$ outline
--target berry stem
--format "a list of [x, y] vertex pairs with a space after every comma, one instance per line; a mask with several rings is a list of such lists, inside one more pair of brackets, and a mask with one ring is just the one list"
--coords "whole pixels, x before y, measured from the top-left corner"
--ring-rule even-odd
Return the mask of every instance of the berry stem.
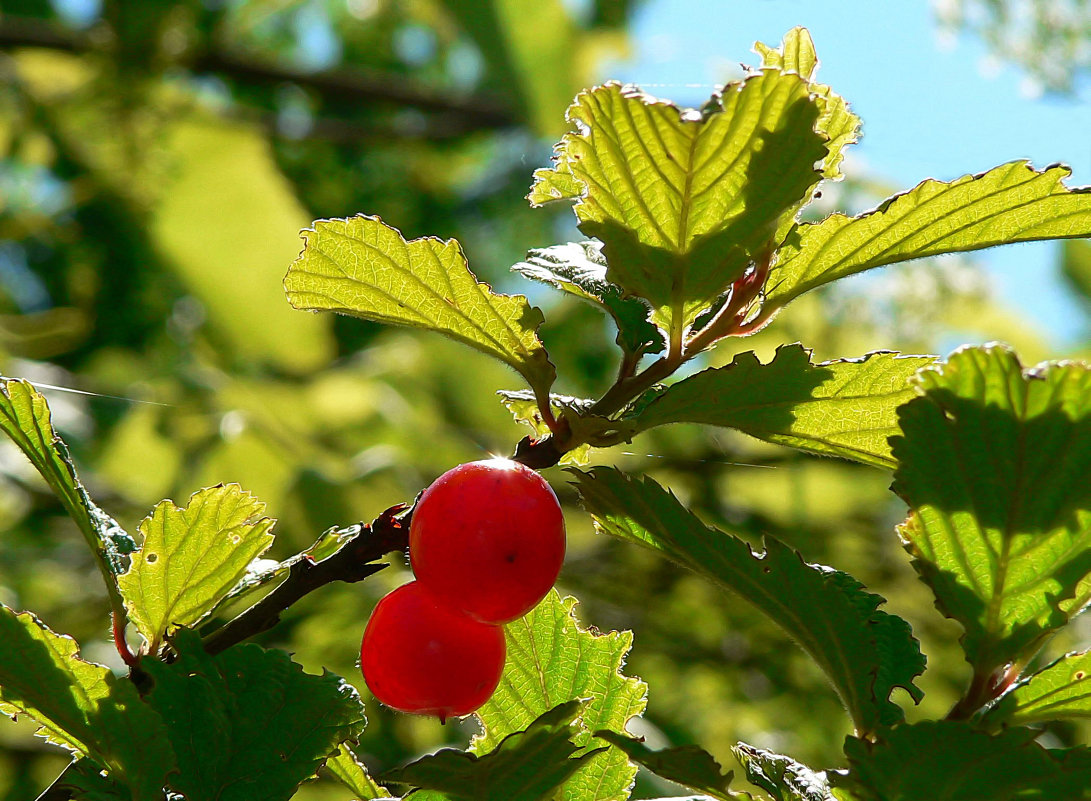
[[378, 572], [388, 565], [375, 562], [387, 553], [405, 550], [408, 546], [408, 516], [406, 504], [399, 504], [384, 511], [370, 524], [358, 524], [354, 527], [357, 531], [336, 553], [317, 563], [305, 557], [294, 561], [285, 580], [260, 601], [204, 639], [205, 652], [216, 654], [271, 628], [279, 621], [281, 613], [310, 592], [326, 584], [336, 581], [354, 583]]

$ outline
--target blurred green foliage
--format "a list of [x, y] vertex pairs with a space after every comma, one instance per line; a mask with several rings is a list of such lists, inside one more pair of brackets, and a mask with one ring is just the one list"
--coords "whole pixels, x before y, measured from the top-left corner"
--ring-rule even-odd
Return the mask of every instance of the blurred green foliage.
[[[458, 237], [476, 274], [499, 290], [525, 292], [547, 312], [542, 336], [560, 372], [558, 391], [579, 395], [601, 392], [613, 378], [612, 332], [590, 306], [513, 277], [507, 270], [531, 249], [575, 238], [571, 215], [526, 205], [531, 170], [546, 164], [570, 97], [594, 78], [604, 57], [624, 52], [633, 0], [598, 0], [573, 6], [560, 0], [251, 0], [225, 1], [105, 0], [103, 5], [6, 0], [0, 29], [0, 373], [91, 394], [44, 388], [93, 496], [129, 530], [164, 496], [181, 503], [199, 487], [238, 481], [279, 519], [274, 559], [305, 548], [326, 528], [372, 518], [459, 462], [510, 451], [522, 433], [493, 393], [522, 387], [517, 375], [459, 345], [350, 319], [294, 313], [284, 300], [280, 280], [302, 245], [296, 233], [317, 217], [377, 213], [408, 236]], [[727, 765], [736, 740], [791, 754], [816, 767], [836, 766], [848, 724], [835, 695], [804, 656], [751, 610], [724, 605], [716, 589], [647, 552], [594, 534], [560, 471], [547, 471], [569, 514], [570, 550], [560, 587], [579, 596], [586, 623], [636, 632], [627, 670], [650, 684], [649, 709], [637, 727], [652, 746], [699, 742]], [[908, 717], [943, 716], [969, 675], [954, 645], [961, 630], [935, 612], [893, 534], [904, 513], [883, 471], [761, 444], [721, 430], [676, 426], [643, 434], [632, 444], [593, 454], [593, 461], [653, 474], [709, 522], [779, 537], [814, 562], [835, 565], [889, 599], [889, 610], [910, 619], [929, 659], [924, 701]], [[800, 340], [820, 359], [858, 356], [875, 348], [938, 353], [966, 340], [1007, 339], [1029, 360], [1059, 356], [992, 298], [972, 263], [949, 259], [894, 268], [800, 299], [773, 325], [745, 341], [723, 343], [706, 363], [720, 365], [751, 348], [767, 361], [778, 344]], [[0, 443], [0, 600], [76, 637], [88, 658], [121, 668], [108, 636], [107, 598], [74, 525], [17, 453]], [[312, 673], [328, 667], [364, 690], [370, 721], [357, 751], [378, 774], [446, 741], [464, 744], [472, 728], [394, 714], [371, 701], [355, 666], [362, 627], [374, 602], [407, 578], [407, 564], [396, 564], [360, 585], [327, 587], [292, 608], [261, 642], [286, 648]], [[0, 800], [34, 797], [67, 761], [20, 723], [0, 725]], [[890, 192], [859, 178], [822, 189], [831, 208], [865, 208]], [[340, 786], [320, 781], [299, 791], [304, 799], [347, 798]], [[1070, 252], [1072, 285], [1088, 296], [1084, 253]], [[636, 798], [668, 790], [641, 777]], [[1059, 727], [1048, 735], [1068, 743], [1075, 732]]]

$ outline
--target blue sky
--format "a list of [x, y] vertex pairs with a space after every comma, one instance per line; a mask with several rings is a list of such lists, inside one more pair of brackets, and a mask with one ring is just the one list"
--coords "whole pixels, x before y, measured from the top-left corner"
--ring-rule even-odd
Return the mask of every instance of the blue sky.
[[[777, 45], [786, 30], [801, 23], [811, 31], [821, 62], [819, 78], [845, 97], [864, 121], [862, 141], [851, 149], [858, 165], [902, 190], [930, 177], [946, 180], [1024, 157], [1038, 167], [1061, 161], [1074, 170], [1068, 186], [1091, 185], [1091, 107], [1084, 101], [1028, 98], [1022, 73], [1014, 66], [990, 64], [987, 49], [973, 35], [942, 43], [927, 0], [751, 0], [745, 3], [692, 0], [647, 0], [635, 19], [633, 59], [610, 65], [609, 76], [641, 85], [654, 94], [685, 104], [700, 104], [738, 61], [754, 64], [760, 60], [750, 50], [755, 39]], [[1054, 244], [1036, 243], [989, 250], [980, 256], [1002, 299], [1041, 325], [1061, 348], [1078, 336], [1083, 319], [1057, 278]]]

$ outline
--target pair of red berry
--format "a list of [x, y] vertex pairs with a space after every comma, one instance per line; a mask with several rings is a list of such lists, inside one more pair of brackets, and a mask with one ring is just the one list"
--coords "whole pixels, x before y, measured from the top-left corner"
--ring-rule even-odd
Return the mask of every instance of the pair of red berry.
[[488, 700], [499, 683], [507, 652], [502, 625], [524, 615], [544, 597], [556, 581], [565, 553], [565, 530], [560, 506], [551, 488], [534, 470], [511, 460], [495, 459], [460, 465], [439, 477], [422, 495], [413, 512], [409, 538], [409, 554], [416, 580], [391, 592], [377, 603], [365, 630], [361, 648], [361, 668], [368, 687], [380, 702], [399, 711], [437, 716], [442, 720], [472, 713]]

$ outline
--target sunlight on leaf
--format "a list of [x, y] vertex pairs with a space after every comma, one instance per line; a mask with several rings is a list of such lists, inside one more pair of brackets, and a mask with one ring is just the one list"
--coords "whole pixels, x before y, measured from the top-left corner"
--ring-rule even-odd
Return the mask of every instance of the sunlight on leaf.
[[[620, 671], [633, 639], [630, 632], [593, 633], [580, 626], [574, 615], [575, 598], [561, 598], [555, 589], [529, 614], [505, 626], [509, 654], [501, 682], [491, 699], [476, 713], [485, 730], [471, 743], [471, 751], [478, 755], [494, 748], [504, 736], [524, 729], [539, 715], [561, 703], [576, 699], [588, 699], [579, 716], [583, 729], [573, 740], [580, 747], [603, 745], [589, 733], [605, 729], [621, 733], [629, 719], [644, 712], [646, 687], [640, 680], [623, 676]], [[591, 797], [605, 801], [626, 799], [635, 771], [621, 750], [613, 747], [593, 758], [565, 782], [555, 797], [563, 801], [579, 801]]]
[[1047, 364], [1024, 371], [1015, 354], [1002, 345], [956, 350], [945, 364], [921, 372], [917, 380], [923, 395], [898, 410], [902, 435], [891, 442], [898, 465], [893, 488], [911, 508], [911, 515], [899, 531], [923, 580], [932, 588], [940, 608], [964, 627], [963, 645], [968, 659], [980, 676], [1013, 662], [1024, 664], [1048, 636], [1091, 600], [1091, 422], [1091, 367], [1073, 362]]
[[1067, 654], [1020, 682], [1004, 695], [998, 703], [986, 712], [984, 719], [990, 723], [1002, 723], [1006, 725], [1026, 725], [1064, 719], [1091, 718], [1091, 652], [1086, 651]]
[[289, 301], [297, 309], [338, 312], [381, 323], [408, 326], [435, 331], [501, 360], [520, 373], [538, 396], [545, 396], [556, 373], [535, 333], [543, 318], [540, 310], [529, 305], [525, 297], [497, 294], [473, 276], [457, 241], [424, 238], [406, 241], [399, 232], [376, 217], [358, 216], [346, 219], [319, 220], [304, 235], [306, 247], [290, 268], [284, 282]]
[[369, 801], [373, 799], [390, 798], [391, 794], [373, 780], [347, 744], [343, 742], [335, 755], [326, 760], [325, 770], [339, 781], [353, 793], [354, 799], [361, 801]]
[[700, 111], [685, 110], [614, 82], [579, 94], [567, 115], [574, 129], [555, 147], [554, 167], [537, 171], [529, 200], [536, 205], [560, 199], [577, 199], [575, 209], [581, 231], [602, 241], [608, 280], [652, 305], [652, 321], [676, 338], [741, 276], [750, 262], [771, 248], [780, 218], [804, 200], [822, 176], [813, 166], [827, 155], [827, 137], [813, 130], [821, 111], [801, 76], [770, 69], [728, 86]]
[[148, 642], [152, 653], [157, 651], [164, 635], [174, 627], [191, 625], [199, 620], [223, 600], [246, 574], [249, 564], [273, 543], [271, 531], [275, 521], [262, 517], [265, 506], [235, 484], [202, 489], [192, 495], [184, 508], [177, 507], [169, 500], [161, 502], [140, 525], [143, 543], [140, 551], [133, 555], [131, 569], [118, 580], [131, 620]]
[[846, 276], [877, 267], [940, 254], [971, 251], [1008, 243], [1091, 236], [1091, 190], [1069, 190], [1061, 183], [1072, 171], [1061, 165], [1037, 172], [1024, 160], [1007, 164], [978, 175], [968, 175], [948, 183], [929, 179], [908, 192], [891, 197], [875, 210], [852, 218], [838, 213], [820, 222], [800, 224], [788, 236], [778, 253], [766, 285], [763, 313], [765, 317], [803, 293]]
[[838, 456], [882, 467], [895, 467], [887, 439], [898, 432], [896, 408], [918, 394], [908, 380], [921, 368], [934, 363], [934, 357], [875, 352], [856, 360], [839, 360], [813, 365], [809, 351], [797, 344], [780, 346], [771, 362], [762, 365], [752, 351], [738, 355], [728, 366], [702, 371], [664, 389], [634, 419], [639, 431], [677, 421], [731, 427], [762, 440], [825, 455]]

